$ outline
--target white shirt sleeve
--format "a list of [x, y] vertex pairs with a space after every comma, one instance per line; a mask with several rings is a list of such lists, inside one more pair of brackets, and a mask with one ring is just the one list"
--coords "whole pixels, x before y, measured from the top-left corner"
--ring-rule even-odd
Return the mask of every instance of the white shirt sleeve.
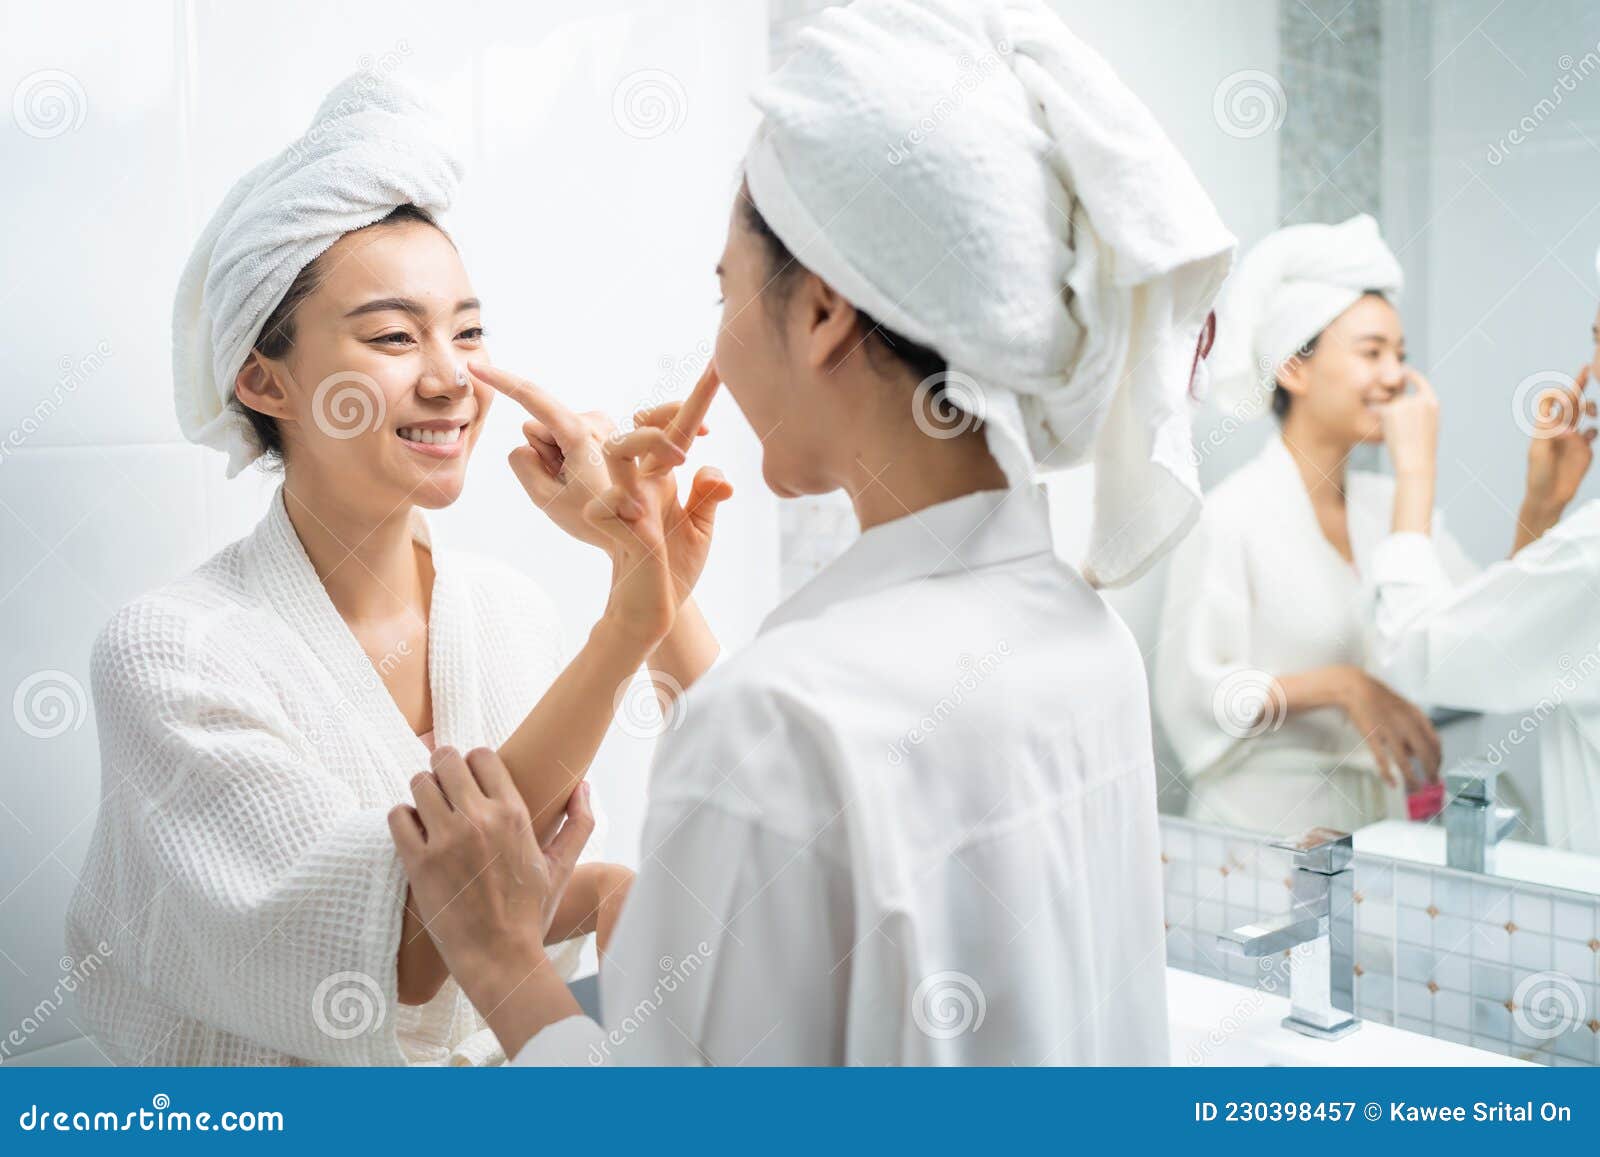
[[1421, 535], [1393, 534], [1374, 553], [1374, 659], [1378, 674], [1406, 696], [1438, 705], [1492, 712], [1515, 712], [1551, 695], [1557, 682], [1578, 657], [1574, 652], [1596, 647], [1593, 630], [1583, 631], [1600, 601], [1600, 502], [1591, 502], [1510, 559], [1495, 563], [1469, 582], [1453, 585], [1428, 539]]

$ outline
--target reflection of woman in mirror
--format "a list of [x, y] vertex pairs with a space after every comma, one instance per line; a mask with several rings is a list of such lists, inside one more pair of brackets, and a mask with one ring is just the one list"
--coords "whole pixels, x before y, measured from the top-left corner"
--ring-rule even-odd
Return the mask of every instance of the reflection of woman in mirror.
[[[1242, 418], [1258, 412], [1268, 390], [1280, 429], [1258, 456], [1211, 492], [1201, 521], [1176, 554], [1169, 581], [1156, 674], [1156, 710], [1191, 782], [1190, 815], [1253, 830], [1290, 831], [1317, 824], [1350, 830], [1384, 817], [1405, 815], [1404, 795], [1438, 776], [1440, 741], [1424, 711], [1369, 673], [1371, 588], [1382, 562], [1377, 547], [1393, 529], [1412, 528], [1427, 536], [1444, 583], [1469, 579], [1475, 568], [1432, 511], [1438, 403], [1428, 381], [1405, 364], [1405, 335], [1394, 300], [1402, 281], [1400, 267], [1368, 216], [1337, 224], [1287, 227], [1263, 241], [1241, 262], [1227, 289], [1213, 364], [1219, 400]], [[1396, 478], [1347, 468], [1356, 446], [1382, 442], [1387, 447]], [[1548, 473], [1531, 475], [1525, 509], [1548, 509], [1558, 487]]]

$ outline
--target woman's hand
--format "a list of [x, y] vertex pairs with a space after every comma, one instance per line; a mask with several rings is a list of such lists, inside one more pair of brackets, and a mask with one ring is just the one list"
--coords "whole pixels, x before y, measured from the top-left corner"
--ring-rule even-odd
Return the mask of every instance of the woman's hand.
[[416, 806], [400, 805], [388, 812], [389, 828], [409, 878], [412, 903], [458, 985], [486, 1018], [508, 1056], [515, 1056], [530, 1038], [547, 1025], [582, 1011], [549, 962], [542, 945], [594, 825], [587, 784], [579, 784], [567, 800], [564, 822], [543, 848], [535, 838], [529, 813], [506, 765], [492, 749], [476, 748], [465, 757], [447, 746], [434, 753], [432, 773], [421, 773], [411, 781]]
[[1414, 389], [1377, 408], [1385, 442], [1394, 470], [1396, 483], [1391, 531], [1430, 534], [1434, 500], [1439, 408], [1437, 398], [1430, 384], [1419, 372], [1407, 367], [1404, 374]]
[[[1360, 732], [1375, 758], [1381, 777], [1392, 787], [1418, 787], [1438, 779], [1442, 756], [1440, 739], [1430, 720], [1418, 707], [1360, 668], [1349, 666], [1341, 668], [1336, 701], [1356, 729]], [[1413, 770], [1419, 764], [1425, 777], [1419, 782]]]
[[1408, 366], [1403, 373], [1413, 388], [1411, 392], [1401, 394], [1378, 408], [1385, 445], [1396, 475], [1426, 475], [1431, 478], [1435, 473], [1439, 418], [1439, 404], [1435, 392], [1425, 377]]
[[476, 748], [464, 758], [455, 748], [440, 747], [432, 757], [433, 772], [420, 773], [411, 780], [415, 806], [397, 805], [388, 815], [391, 832], [408, 874], [414, 908], [455, 976], [487, 967], [500, 955], [537, 959], [572, 875], [578, 855], [594, 829], [587, 784], [581, 784], [568, 800], [566, 820], [543, 850], [534, 836], [527, 808], [502, 760], [492, 749]]
[[1534, 432], [1529, 446], [1526, 488], [1514, 552], [1555, 524], [1575, 495], [1592, 462], [1596, 428], [1580, 429], [1582, 419], [1596, 415], [1596, 403], [1583, 396], [1589, 381], [1590, 369], [1586, 365], [1575, 377], [1570, 388], [1548, 390], [1538, 398]]
[[507, 459], [514, 473], [534, 503], [566, 533], [590, 545], [605, 547], [608, 541], [583, 515], [583, 507], [611, 485], [602, 448], [615, 429], [610, 419], [600, 412], [576, 413], [535, 384], [496, 368], [469, 363], [469, 370], [481, 380], [519, 404], [531, 417], [521, 427], [527, 444], [513, 448]]
[[[704, 567], [709, 552], [717, 506], [732, 496], [733, 488], [716, 467], [702, 467], [694, 476], [687, 502], [680, 502], [676, 477], [670, 472], [653, 474], [650, 481], [658, 488], [663, 508], [663, 527], [670, 566], [679, 605], [689, 597]], [[713, 363], [708, 365], [686, 401], [671, 402], [634, 414], [635, 426], [662, 428], [672, 443], [686, 451], [695, 436], [707, 432], [704, 421], [720, 383]]]

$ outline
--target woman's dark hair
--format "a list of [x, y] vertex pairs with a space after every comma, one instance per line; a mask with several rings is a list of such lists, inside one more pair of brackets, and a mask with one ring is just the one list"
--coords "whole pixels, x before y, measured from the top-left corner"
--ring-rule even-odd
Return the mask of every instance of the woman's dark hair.
[[[875, 341], [921, 381], [948, 373], [948, 363], [944, 357], [931, 348], [915, 343], [884, 326], [860, 307], [855, 306], [861, 324], [869, 339], [868, 350]], [[740, 201], [748, 228], [763, 241], [768, 253], [771, 275], [767, 288], [782, 302], [793, 287], [794, 278], [805, 269], [770, 226], [747, 195], [741, 195]], [[929, 394], [929, 403], [937, 403], [943, 396], [943, 376]]]
[[[291, 351], [295, 337], [294, 314], [303, 301], [320, 287], [328, 272], [324, 252], [300, 270], [283, 297], [264, 322], [253, 347], [262, 356], [276, 360], [284, 358]], [[282, 435], [275, 419], [247, 406], [234, 395], [229, 403], [245, 415], [264, 451], [263, 459], [269, 464], [282, 462], [284, 450]], [[418, 223], [441, 228], [429, 212], [415, 205], [405, 204], [397, 207], [370, 227], [391, 226], [408, 223]]]
[[[1271, 402], [1271, 406], [1274, 416], [1281, 422], [1290, 409], [1292, 395], [1279, 383], [1275, 381]], [[1297, 351], [1292, 360], [1304, 361], [1313, 354], [1321, 338], [1326, 331], [1326, 327], [1315, 335]], [[1388, 301], [1387, 294], [1382, 289], [1370, 288], [1363, 290], [1362, 296], [1376, 296]]]

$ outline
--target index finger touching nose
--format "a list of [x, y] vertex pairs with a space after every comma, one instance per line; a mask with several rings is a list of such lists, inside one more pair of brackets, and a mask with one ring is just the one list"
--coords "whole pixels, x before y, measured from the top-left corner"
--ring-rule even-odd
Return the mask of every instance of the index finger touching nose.
[[575, 414], [553, 396], [532, 382], [497, 368], [468, 362], [468, 370], [472, 375], [517, 402], [532, 415], [554, 430], [570, 430], [577, 420]]
[[668, 426], [667, 431], [669, 439], [681, 449], [687, 451], [703, 424], [716, 393], [721, 384], [714, 362], [708, 362], [707, 366], [693, 389]]

